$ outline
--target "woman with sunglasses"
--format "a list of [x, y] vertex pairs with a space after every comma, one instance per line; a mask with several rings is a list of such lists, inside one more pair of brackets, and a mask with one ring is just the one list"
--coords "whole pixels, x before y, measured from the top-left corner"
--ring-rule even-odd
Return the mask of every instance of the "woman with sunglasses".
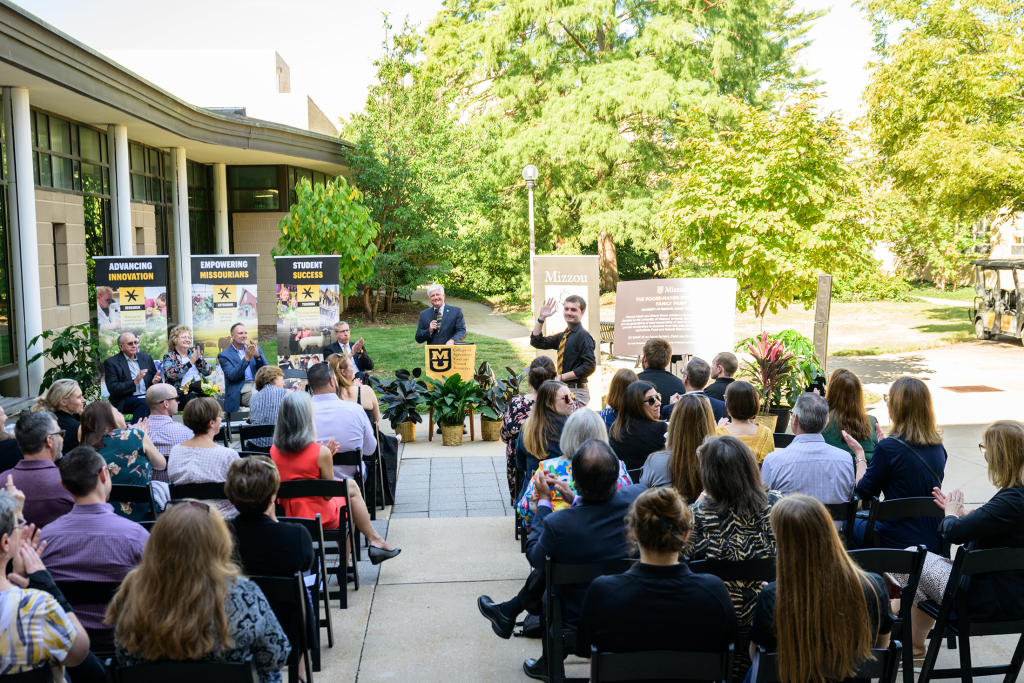
[[609, 432], [610, 444], [618, 457], [626, 466], [628, 470], [641, 469], [650, 454], [664, 449], [666, 444], [667, 423], [659, 420], [662, 403], [654, 385], [644, 381], [636, 381], [627, 387], [622, 408]]
[[192, 329], [184, 325], [176, 325], [168, 334], [168, 353], [164, 354], [161, 366], [165, 381], [178, 390], [180, 397], [179, 409], [184, 410], [190, 401], [203, 395], [201, 388], [202, 381], [214, 371], [203, 357], [198, 347], [193, 347]]
[[543, 383], [538, 390], [532, 411], [522, 427], [516, 446], [516, 459], [517, 467], [523, 473], [517, 489], [522, 492], [525, 487], [526, 480], [536, 471], [541, 461], [562, 455], [559, 440], [567, 418], [576, 408], [575, 398], [568, 386], [560, 381], [548, 380]]
[[260, 683], [282, 683], [281, 673], [291, 649], [287, 636], [259, 587], [244, 577], [232, 557], [232, 538], [226, 522], [212, 506], [196, 500], [183, 500], [169, 506], [153, 527], [140, 564], [127, 575], [107, 609], [106, 622], [115, 625], [116, 656], [119, 664], [128, 666], [163, 660], [175, 661], [194, 660], [243, 663], [250, 656], [255, 663]]

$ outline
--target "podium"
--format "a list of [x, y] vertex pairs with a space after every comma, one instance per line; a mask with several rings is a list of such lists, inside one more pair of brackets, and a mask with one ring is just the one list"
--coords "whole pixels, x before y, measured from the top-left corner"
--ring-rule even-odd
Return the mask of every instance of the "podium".
[[[475, 344], [457, 344], [451, 345], [426, 345], [425, 350], [425, 376], [430, 379], [440, 380], [444, 377], [450, 377], [458, 373], [464, 382], [471, 379], [476, 375], [475, 357], [476, 349]], [[433, 412], [431, 408], [428, 418], [428, 441], [432, 441], [434, 433]], [[475, 441], [475, 425], [473, 421], [473, 411], [471, 407], [467, 411], [470, 416], [470, 431], [471, 441]]]

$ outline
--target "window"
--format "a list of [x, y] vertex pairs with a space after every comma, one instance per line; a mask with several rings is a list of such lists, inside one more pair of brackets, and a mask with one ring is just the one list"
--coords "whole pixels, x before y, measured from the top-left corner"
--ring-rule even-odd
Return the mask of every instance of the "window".
[[214, 243], [212, 209], [212, 167], [188, 160], [187, 165], [187, 176], [191, 249], [192, 254], [211, 254], [216, 252]]
[[169, 153], [134, 142], [129, 143], [129, 157], [131, 173], [131, 193], [133, 201], [154, 205], [154, 211], [156, 219], [156, 245], [159, 254], [169, 254], [169, 238], [171, 234], [172, 206], [173, 199], [171, 186], [172, 170], [172, 161]]
[[67, 254], [67, 230], [65, 224], [53, 224], [53, 256], [54, 280], [56, 292], [56, 305], [61, 306], [70, 305], [69, 280], [69, 268]]
[[289, 205], [294, 205], [297, 201], [296, 185], [304, 178], [310, 181], [311, 185], [324, 184], [328, 181], [333, 180], [334, 176], [327, 175], [323, 173], [317, 172], [307, 169], [289, 166], [288, 169]]
[[35, 184], [40, 187], [79, 194], [103, 196], [109, 198], [109, 163], [107, 158], [105, 133], [33, 109], [31, 119]]
[[285, 167], [269, 166], [237, 166], [228, 168], [229, 203], [231, 211], [281, 211], [279, 196], [281, 181], [279, 171]]
[[1, 113], [0, 116], [0, 157], [2, 157], [2, 172], [0, 172], [0, 366], [12, 364], [17, 360], [14, 342], [15, 319], [11, 307], [8, 238], [9, 234], [7, 208], [7, 182], [6, 127]]

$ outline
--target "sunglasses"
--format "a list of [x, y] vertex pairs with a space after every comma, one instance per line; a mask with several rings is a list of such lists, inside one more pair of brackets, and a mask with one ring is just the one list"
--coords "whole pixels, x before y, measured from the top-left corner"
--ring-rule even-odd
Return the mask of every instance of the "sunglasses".
[[49, 436], [59, 435], [63, 438], [65, 436], [66, 430], [60, 430], [56, 432], [54, 432], [49, 434]]
[[889, 396], [889, 395], [890, 394], [887, 393], [883, 394], [883, 401], [887, 404], [888, 404]]
[[109, 306], [113, 301], [113, 298], [107, 298], [102, 300], [103, 301]]
[[979, 450], [982, 455], [984, 455], [986, 451], [986, 447], [983, 443], [979, 443], [978, 446]]
[[208, 512], [211, 510], [211, 506], [207, 503], [191, 499], [184, 499], [180, 500], [175, 500], [169, 501], [165, 507], [169, 507], [180, 504], [188, 504], [203, 509]]
[[650, 406], [658, 405], [662, 404], [660, 400], [657, 396], [653, 396], [644, 400], [645, 403]]
[[562, 399], [566, 405], [570, 405], [576, 400], [576, 396], [574, 393], [570, 393], [562, 397]]
[[121, 342], [125, 345], [132, 346], [137, 346], [139, 342], [137, 340], [135, 341], [131, 341]]

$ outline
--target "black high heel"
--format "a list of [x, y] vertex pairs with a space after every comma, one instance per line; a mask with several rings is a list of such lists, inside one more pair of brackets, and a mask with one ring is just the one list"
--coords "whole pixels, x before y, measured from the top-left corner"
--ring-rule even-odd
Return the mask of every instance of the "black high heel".
[[367, 553], [370, 560], [373, 565], [378, 565], [384, 561], [392, 558], [398, 555], [402, 550], [398, 548], [389, 551], [378, 548], [374, 546], [370, 546]]

